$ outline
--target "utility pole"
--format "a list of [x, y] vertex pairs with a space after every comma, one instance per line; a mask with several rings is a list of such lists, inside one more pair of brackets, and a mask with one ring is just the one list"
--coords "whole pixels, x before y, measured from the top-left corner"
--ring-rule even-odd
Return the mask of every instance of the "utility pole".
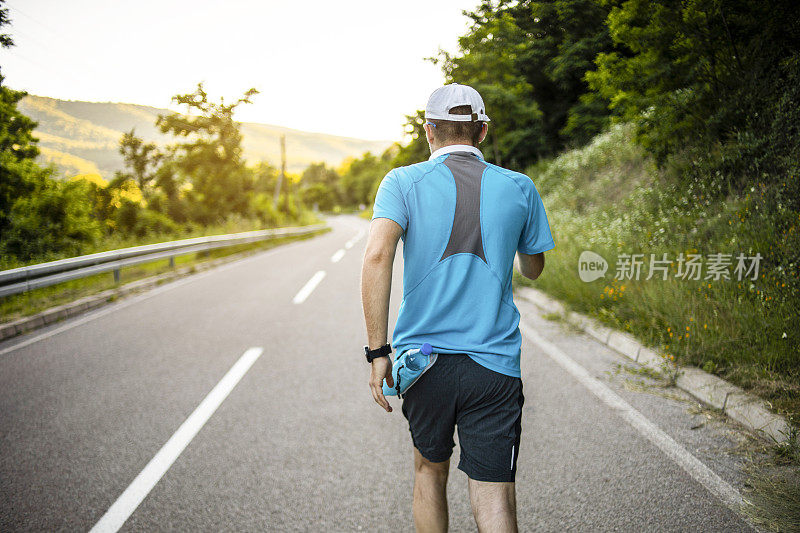
[[282, 184], [285, 178], [286, 166], [285, 136], [286, 135], [281, 135], [280, 141], [281, 161], [281, 168], [274, 194], [274, 205], [277, 210], [280, 197], [280, 195]]

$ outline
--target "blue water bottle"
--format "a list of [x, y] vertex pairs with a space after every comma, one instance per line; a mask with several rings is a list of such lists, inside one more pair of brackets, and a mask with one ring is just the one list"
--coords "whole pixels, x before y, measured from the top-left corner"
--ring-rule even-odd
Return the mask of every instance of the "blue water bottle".
[[405, 366], [412, 371], [418, 371], [426, 367], [429, 361], [429, 357], [432, 352], [432, 345], [426, 342], [422, 345], [420, 349], [414, 349], [407, 352]]

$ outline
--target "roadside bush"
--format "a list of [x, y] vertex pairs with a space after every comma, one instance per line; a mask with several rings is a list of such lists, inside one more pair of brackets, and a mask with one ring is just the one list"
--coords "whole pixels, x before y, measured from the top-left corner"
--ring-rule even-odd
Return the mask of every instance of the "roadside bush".
[[93, 207], [90, 198], [89, 184], [83, 181], [61, 182], [49, 178], [49, 169], [39, 169], [42, 178], [30, 195], [17, 198], [10, 211], [9, 226], [4, 232], [0, 247], [3, 253], [22, 261], [59, 255], [80, 255], [86, 247], [94, 245], [102, 236], [102, 225], [92, 217]]
[[259, 193], [255, 195], [253, 202], [254, 213], [265, 227], [274, 227], [283, 225], [286, 215], [273, 205], [273, 195], [266, 193]]
[[180, 225], [176, 223], [164, 214], [153, 210], [141, 207], [139, 204], [126, 200], [122, 200], [120, 206], [114, 213], [117, 230], [126, 235], [130, 235], [138, 237], [143, 237], [149, 234], [173, 234], [180, 232]]

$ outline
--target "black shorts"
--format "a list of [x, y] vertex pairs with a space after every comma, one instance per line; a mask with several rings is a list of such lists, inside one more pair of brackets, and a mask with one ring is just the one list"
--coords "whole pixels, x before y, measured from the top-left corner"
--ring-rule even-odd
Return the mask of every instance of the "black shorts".
[[407, 391], [402, 404], [402, 411], [409, 423], [413, 444], [424, 458], [432, 462], [443, 462], [452, 455], [454, 430], [457, 425], [461, 454], [458, 467], [473, 480], [495, 482], [514, 482], [521, 430], [521, 418], [524, 399], [521, 379], [505, 375], [488, 369], [475, 362], [467, 354], [439, 354], [436, 363]]

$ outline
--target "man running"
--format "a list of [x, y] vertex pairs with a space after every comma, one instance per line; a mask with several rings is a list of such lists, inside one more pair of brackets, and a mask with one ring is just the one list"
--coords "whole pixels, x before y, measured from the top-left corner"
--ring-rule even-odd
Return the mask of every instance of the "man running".
[[[544, 207], [532, 180], [525, 175], [486, 162], [477, 146], [486, 137], [489, 120], [480, 94], [468, 85], [448, 84], [433, 92], [426, 107], [424, 127], [431, 152], [429, 161], [393, 169], [383, 178], [377, 193], [362, 267], [362, 299], [368, 336], [367, 359], [372, 364], [370, 386], [375, 401], [388, 412], [393, 411], [382, 391], [383, 379], [392, 387], [392, 346], [398, 355], [429, 342], [439, 358], [405, 393], [402, 405], [414, 446], [415, 477], [413, 495], [413, 514], [417, 532], [448, 530], [446, 488], [456, 426], [461, 450], [458, 467], [468, 475], [470, 503], [479, 532], [517, 532], [515, 489], [516, 464], [519, 454], [523, 398], [520, 368], [521, 336], [518, 326], [520, 316], [512, 298], [512, 271], [516, 254], [521, 274], [535, 280], [544, 268], [544, 252], [554, 247]], [[398, 240], [403, 238], [403, 298], [390, 346], [387, 342], [388, 316], [393, 262]]]

